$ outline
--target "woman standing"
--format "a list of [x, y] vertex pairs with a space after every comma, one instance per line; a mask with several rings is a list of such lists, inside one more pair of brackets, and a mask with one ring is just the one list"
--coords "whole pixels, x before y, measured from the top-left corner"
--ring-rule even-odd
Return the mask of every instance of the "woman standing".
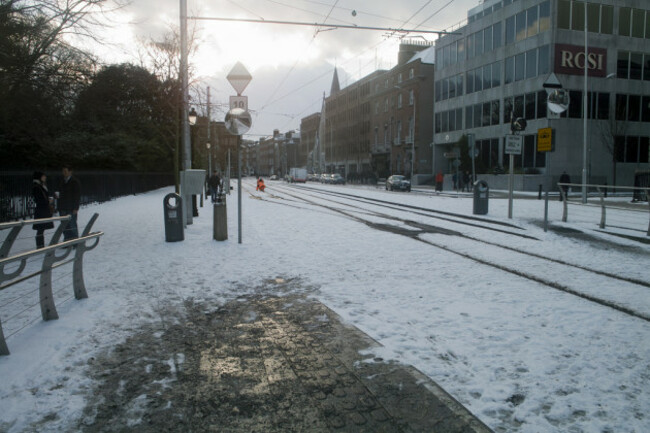
[[[48, 195], [48, 190], [46, 184], [46, 175], [42, 172], [36, 171], [33, 175], [33, 198], [36, 205], [34, 215], [34, 219], [51, 218], [53, 215], [50, 206], [50, 199]], [[52, 221], [49, 222], [33, 224], [33, 229], [36, 230], [36, 248], [44, 248], [44, 230], [55, 228]]]

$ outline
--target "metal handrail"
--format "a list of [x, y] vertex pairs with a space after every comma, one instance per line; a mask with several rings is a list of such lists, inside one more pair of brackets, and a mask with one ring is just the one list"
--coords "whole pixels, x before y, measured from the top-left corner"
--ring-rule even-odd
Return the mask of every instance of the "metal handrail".
[[[67, 263], [73, 262], [73, 288], [75, 299], [82, 299], [88, 297], [83, 278], [83, 255], [96, 247], [103, 232], [89, 232], [99, 215], [95, 213], [89, 221], [80, 237], [59, 243], [60, 238], [71, 216], [34, 220], [28, 220], [19, 222], [0, 224], [0, 230], [10, 228], [10, 232], [0, 247], [0, 291], [40, 274], [39, 292], [41, 312], [43, 320], [49, 320], [58, 319], [58, 314], [55, 307], [52, 289], [52, 270]], [[7, 257], [11, 248], [17, 237], [19, 231], [26, 225], [53, 221], [62, 221], [54, 234], [49, 245], [39, 249], [23, 252]], [[40, 271], [21, 276], [29, 258], [40, 255], [44, 256]], [[1, 320], [0, 322], [0, 355], [8, 355], [9, 351], [3, 334]], [[20, 262], [19, 268], [9, 273], [5, 273], [4, 269], [7, 264]], [[74, 258], [67, 260], [66, 259], [74, 250]], [[94, 238], [95, 242], [91, 246], [86, 243]], [[62, 250], [63, 254], [57, 255]], [[6, 281], [10, 282], [3, 285]]]
[[[614, 187], [610, 185], [594, 185], [588, 184], [584, 187], [592, 187], [596, 188], [599, 194], [601, 209], [601, 219], [599, 225], [601, 229], [606, 229], [606, 203], [604, 199], [606, 193], [601, 190]], [[562, 183], [558, 182], [557, 185], [560, 186], [560, 191], [563, 201], [563, 212], [562, 221], [567, 223], [568, 215], [568, 196], [563, 186], [570, 187], [583, 187], [583, 184], [567, 183]], [[650, 187], [634, 187], [616, 186], [617, 189], [641, 190], [646, 192], [646, 197], [648, 198], [649, 218], [649, 222], [646, 236], [650, 236]]]

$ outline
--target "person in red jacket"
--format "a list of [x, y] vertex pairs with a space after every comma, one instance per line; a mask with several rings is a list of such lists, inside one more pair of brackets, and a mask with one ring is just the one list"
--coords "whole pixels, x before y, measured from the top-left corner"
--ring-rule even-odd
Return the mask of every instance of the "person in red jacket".
[[263, 179], [260, 177], [257, 182], [257, 186], [256, 190], [264, 192], [265, 188], [265, 185]]
[[436, 175], [435, 179], [436, 185], [436, 191], [440, 191], [439, 192], [443, 190], [443, 186], [444, 178], [442, 171], [439, 171]]

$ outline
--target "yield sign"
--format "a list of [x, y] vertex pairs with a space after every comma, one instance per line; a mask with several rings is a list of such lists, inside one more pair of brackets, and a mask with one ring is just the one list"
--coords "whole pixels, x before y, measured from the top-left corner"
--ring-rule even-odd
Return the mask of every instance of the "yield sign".
[[248, 85], [252, 78], [250, 74], [241, 62], [237, 62], [226, 77], [232, 86], [236, 91], [239, 96]]

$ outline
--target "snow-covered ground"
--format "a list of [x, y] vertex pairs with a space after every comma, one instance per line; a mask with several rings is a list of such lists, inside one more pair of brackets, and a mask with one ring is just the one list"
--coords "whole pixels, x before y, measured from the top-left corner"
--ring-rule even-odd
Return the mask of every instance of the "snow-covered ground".
[[[78, 423], [93, 383], [85, 374], [89, 361], [101, 351], [124, 340], [144, 323], [159, 320], [163, 307], [190, 299], [216, 304], [254, 291], [270, 278], [296, 279], [307, 296], [313, 296], [382, 344], [376, 356], [413, 365], [441, 385], [494, 430], [526, 432], [650, 432], [650, 323], [399, 234], [376, 230], [343, 214], [353, 212], [344, 198], [309, 195], [310, 204], [299, 199], [305, 190], [271, 181], [265, 194], [255, 192], [250, 177], [243, 195], [243, 244], [237, 244], [237, 194], [228, 197], [229, 241], [212, 241], [212, 209], [207, 206], [186, 230], [184, 242], [165, 243], [162, 200], [171, 188], [82, 208], [80, 226], [96, 211], [100, 215], [94, 229], [106, 232], [96, 249], [86, 253], [84, 271], [89, 298], [82, 301], [71, 300], [70, 264], [55, 272], [54, 283], [60, 320], [41, 322], [36, 279], [0, 292], [0, 319], [12, 355], [0, 358], [0, 431], [69, 431]], [[491, 200], [487, 218], [515, 223], [536, 241], [485, 230], [367, 204], [362, 204], [365, 220], [410, 228], [393, 217], [445, 227], [473, 237], [645, 281], [650, 280], [650, 246], [596, 231], [601, 209], [595, 206], [570, 205], [568, 223], [561, 223], [561, 203], [550, 201], [550, 224], [589, 232], [594, 237], [585, 241], [542, 230], [543, 201], [514, 200], [514, 220], [507, 219], [507, 200]], [[646, 312], [650, 297], [647, 290], [631, 289], [623, 282], [603, 284], [597, 276], [555, 270], [540, 259], [538, 269], [530, 262], [521, 265], [571, 287], [580, 280], [580, 289]], [[375, 188], [309, 185], [318, 189], [340, 191], [444, 211], [472, 215], [472, 198], [386, 192]], [[500, 264], [511, 260], [508, 253], [488, 244], [481, 244], [445, 234], [420, 234], [422, 240]], [[648, 224], [648, 204], [639, 204], [636, 209], [608, 210], [608, 230], [643, 237]], [[26, 227], [15, 250], [31, 249], [34, 232]]]

